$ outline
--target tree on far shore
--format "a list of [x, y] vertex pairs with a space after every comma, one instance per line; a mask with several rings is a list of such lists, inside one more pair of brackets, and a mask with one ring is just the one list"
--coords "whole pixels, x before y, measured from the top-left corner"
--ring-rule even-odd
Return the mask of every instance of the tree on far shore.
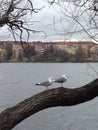
[[86, 61], [87, 55], [84, 50], [80, 47], [76, 52], [75, 54], [76, 62], [81, 62]]

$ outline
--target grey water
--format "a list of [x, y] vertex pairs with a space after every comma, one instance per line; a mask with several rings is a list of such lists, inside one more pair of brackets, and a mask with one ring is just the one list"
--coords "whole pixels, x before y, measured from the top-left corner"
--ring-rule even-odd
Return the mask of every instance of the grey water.
[[[98, 72], [97, 74], [98, 67], [98, 63], [1, 63], [0, 66], [0, 112], [9, 107], [13, 106], [23, 100], [37, 93], [44, 91], [46, 88], [42, 86], [41, 87], [35, 86], [35, 83], [46, 80], [51, 76], [55, 78], [60, 77], [64, 73], [70, 76], [66, 83], [64, 83], [64, 87], [73, 88], [79, 87], [84, 85], [90, 82], [96, 78], [98, 77]], [[13, 128], [13, 130], [98, 130], [98, 97], [96, 97], [96, 98], [88, 102], [73, 106], [67, 107], [55, 107], [43, 110], [31, 116]], [[54, 84], [49, 88], [53, 88], [58, 87], [61, 85], [59, 84]]]

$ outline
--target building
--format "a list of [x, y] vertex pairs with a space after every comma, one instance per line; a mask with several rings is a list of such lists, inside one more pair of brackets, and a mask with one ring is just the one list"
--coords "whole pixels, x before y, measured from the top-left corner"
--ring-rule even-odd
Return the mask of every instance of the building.
[[29, 45], [30, 46], [34, 46], [36, 52], [40, 54], [44, 52], [44, 47], [45, 49], [44, 43], [40, 41], [32, 41], [34, 42], [30, 42]]
[[95, 45], [92, 45], [91, 49], [90, 47], [90, 52], [92, 53], [90, 53], [92, 58], [98, 58], [98, 45], [96, 43]]
[[75, 42], [67, 42], [63, 41], [65, 42], [55, 42], [55, 47], [61, 50], [64, 50], [70, 54], [75, 54], [77, 49], [78, 49], [78, 45], [77, 47], [78, 44]]
[[13, 56], [11, 56], [15, 59], [22, 59], [23, 58], [23, 54], [24, 54], [23, 48], [19, 42], [18, 43], [14, 43], [12, 44]]
[[[96, 43], [86, 41], [72, 42], [67, 42], [63, 41], [65, 42], [57, 42], [55, 43], [55, 47], [57, 47], [59, 49], [64, 50], [70, 54], [74, 54], [73, 55], [77, 53], [75, 52], [81, 48], [85, 53], [86, 54], [88, 55], [88, 53], [91, 53], [91, 48], [97, 46], [98, 46]], [[95, 52], [95, 49], [92, 50]]]
[[4, 47], [0, 47], [0, 63], [2, 61], [6, 61], [7, 59], [7, 51]]
[[[60, 50], [64, 50], [70, 54], [75, 55], [77, 51], [81, 48], [84, 51], [88, 58], [90, 58], [94, 57], [98, 58], [98, 44], [97, 44], [93, 42], [86, 41], [82, 41], [74, 42], [70, 41], [54, 42], [43, 42], [39, 41], [27, 42], [23, 41], [21, 45], [21, 42], [17, 41], [0, 41], [0, 46], [1, 60], [8, 59], [8, 56], [10, 60], [11, 57], [14, 59], [19, 59], [17, 60], [21, 59], [20, 60], [26, 56], [25, 52], [24, 51], [24, 47], [25, 49], [31, 46], [34, 46], [34, 48], [36, 52], [36, 54], [40, 54], [42, 53], [48, 48], [52, 46], [57, 49]], [[12, 55], [10, 54], [8, 52], [12, 52]], [[8, 54], [10, 55], [9, 57]]]

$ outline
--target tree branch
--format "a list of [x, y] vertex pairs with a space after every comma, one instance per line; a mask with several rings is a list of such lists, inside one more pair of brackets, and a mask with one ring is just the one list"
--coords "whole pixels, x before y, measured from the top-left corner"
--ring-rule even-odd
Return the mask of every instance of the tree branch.
[[33, 96], [27, 99], [12, 107], [8, 108], [1, 113], [0, 114], [0, 130], [10, 130], [19, 123], [28, 117], [37, 112], [50, 107], [61, 106], [70, 106], [85, 102], [90, 100], [98, 96], [98, 79], [95, 80], [88, 84], [79, 88], [70, 89], [68, 88], [63, 88], [63, 87], [47, 90]]
[[[31, 22], [28, 19], [28, 15], [31, 16], [31, 20], [32, 18], [32, 14], [34, 13], [38, 13], [41, 9], [42, 11], [43, 7], [41, 8], [35, 8], [34, 9], [32, 0], [26, 0], [25, 2], [22, 0], [12, 0], [8, 1], [0, 2], [0, 4], [3, 4], [1, 5], [0, 6], [0, 13], [1, 11], [0, 18], [0, 27], [4, 27], [2, 26], [7, 25], [12, 32], [13, 32], [14, 36], [14, 37], [16, 40], [15, 35], [16, 37], [15, 32], [18, 31], [19, 31], [20, 34], [22, 29], [22, 35], [23, 33], [23, 32], [27, 32], [27, 36], [28, 34], [27, 38], [28, 38], [30, 34], [29, 32], [36, 33], [42, 32], [43, 31], [38, 31], [31, 29], [33, 28], [28, 26], [28, 22]], [[22, 4], [23, 1], [26, 4]], [[3, 9], [2, 7], [3, 5]], [[22, 6], [19, 6], [20, 5]]]

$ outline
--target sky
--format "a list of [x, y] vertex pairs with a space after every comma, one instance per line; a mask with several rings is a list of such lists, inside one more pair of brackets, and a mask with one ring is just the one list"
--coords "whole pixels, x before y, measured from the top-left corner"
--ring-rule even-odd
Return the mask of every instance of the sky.
[[[64, 2], [66, 0], [62, 0], [61, 5], [63, 7], [61, 7], [56, 4], [50, 5], [48, 1], [47, 3], [47, 0], [40, 0], [40, 3], [39, 0], [32, 0], [34, 8], [43, 8], [37, 13], [33, 13], [33, 15], [27, 15], [27, 20], [28, 20], [30, 24], [28, 27], [34, 30], [39, 32], [37, 33], [31, 33], [30, 38], [29, 36], [29, 41], [66, 41], [64, 40], [78, 41], [90, 39], [91, 41], [91, 37], [85, 33], [78, 31], [82, 29], [80, 25], [79, 25], [71, 18], [70, 17], [75, 14], [75, 15], [79, 13], [79, 9], [75, 9], [70, 2], [70, 7], [68, 3]], [[8, 27], [5, 25], [4, 27], [0, 28], [0, 40], [14, 40], [12, 35], [9, 31]], [[23, 35], [23, 40], [27, 40], [27, 34], [25, 31]], [[20, 2], [22, 7], [24, 5], [22, 4], [26, 2]], [[66, 10], [65, 8], [67, 8], [67, 12], [69, 12], [65, 14]], [[19, 37], [16, 36], [16, 39], [19, 40]], [[51, 3], [54, 0], [50, 0]], [[83, 20], [84, 22], [84, 18], [80, 20]], [[58, 2], [58, 0], [55, 1]], [[82, 11], [83, 13], [83, 8]], [[22, 0], [24, 1], [26, 0]], [[32, 21], [34, 22], [31, 22]], [[72, 33], [73, 32], [75, 33]], [[76, 33], [77, 32], [79, 33]]]

